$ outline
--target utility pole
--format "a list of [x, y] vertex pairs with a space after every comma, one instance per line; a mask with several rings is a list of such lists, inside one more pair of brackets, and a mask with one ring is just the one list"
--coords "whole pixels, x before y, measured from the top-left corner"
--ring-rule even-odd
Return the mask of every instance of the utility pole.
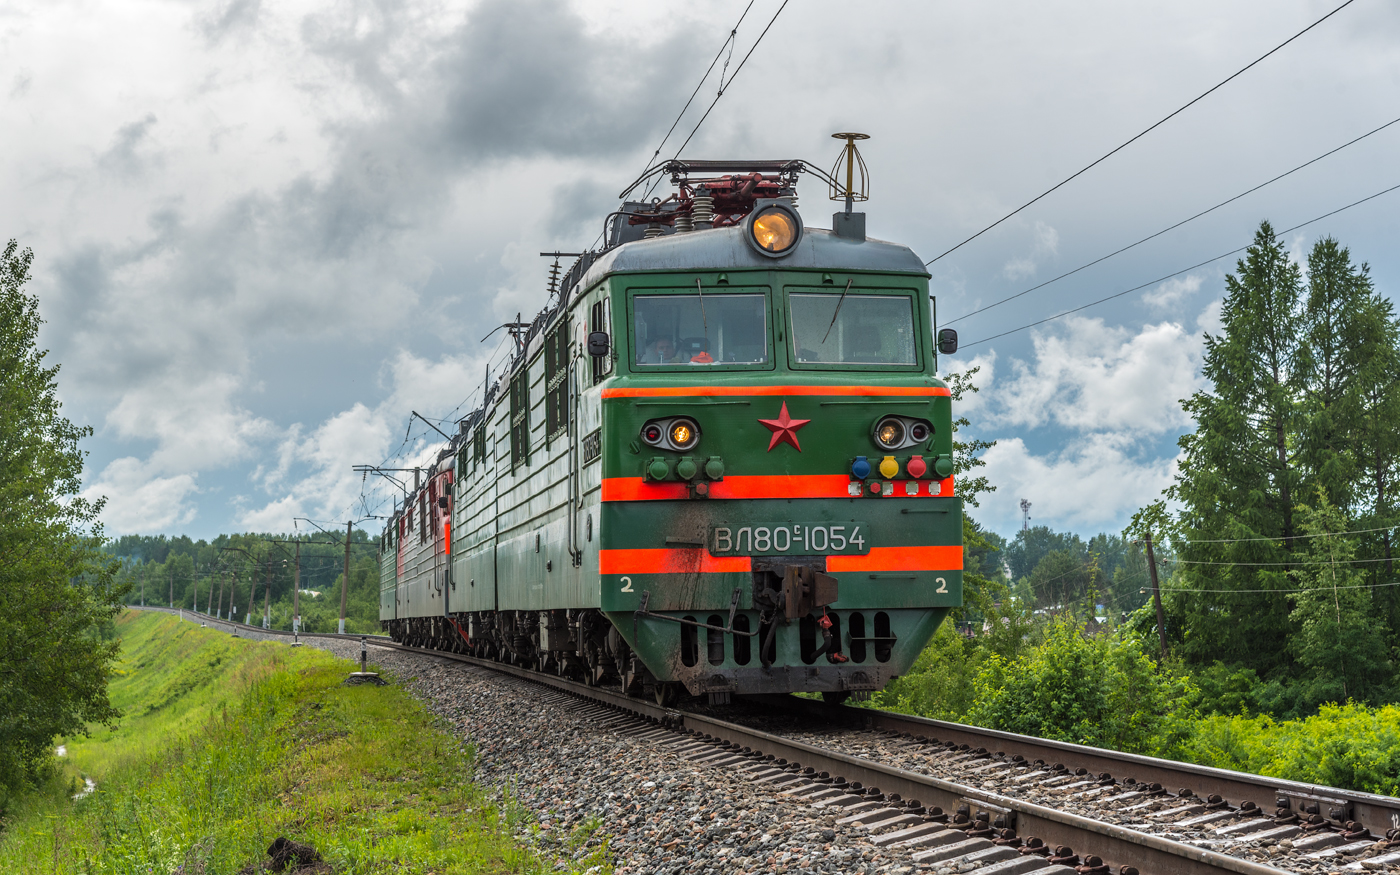
[[345, 634], [345, 622], [348, 582], [350, 571], [350, 565], [351, 535], [353, 522], [347, 522], [347, 533], [345, 543], [344, 574], [342, 584], [341, 604], [340, 608], [339, 633]]
[[143, 562], [141, 582], [141, 606], [145, 607], [144, 596], [144, 587], [146, 575], [146, 569]]
[[224, 591], [227, 580], [228, 572], [226, 569], [221, 572], [221, 576], [219, 596], [216, 606], [216, 610], [215, 619], [222, 619], [222, 615], [224, 600]]
[[295, 636], [299, 631], [300, 622], [299, 605], [299, 597], [300, 585], [299, 581], [300, 573], [300, 562], [299, 555], [300, 541], [296, 542], [295, 549], [294, 601], [293, 624], [293, 631]]
[[173, 609], [173, 567], [169, 573], [169, 607]]
[[194, 587], [193, 610], [197, 614], [198, 585], [197, 570], [194, 576]]
[[270, 629], [270, 588], [272, 572], [272, 563], [273, 561], [269, 552], [267, 577], [265, 583], [265, 597], [263, 627], [265, 629]]
[[1151, 532], [1146, 532], [1144, 538], [1145, 549], [1152, 589], [1161, 654], [1161, 659], [1165, 662], [1167, 649], [1164, 627], [1164, 613], [1161, 601], [1157, 570], [1152, 545]]

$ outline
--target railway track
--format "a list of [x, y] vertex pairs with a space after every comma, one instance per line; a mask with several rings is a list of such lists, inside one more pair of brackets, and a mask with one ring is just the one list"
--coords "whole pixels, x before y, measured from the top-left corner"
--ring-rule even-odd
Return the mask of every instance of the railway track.
[[[973, 865], [989, 875], [1066, 872], [1071, 867], [1081, 875], [1197, 875], [1226, 872], [1254, 875], [1292, 871], [1395, 870], [1400, 861], [1400, 830], [1400, 799], [1274, 779], [868, 709], [830, 706], [794, 697], [761, 697], [756, 708], [737, 708], [723, 716], [664, 707], [611, 690], [476, 657], [397, 644], [386, 637], [321, 633], [304, 637], [373, 641], [373, 645], [474, 665], [554, 689], [555, 694], [584, 699], [650, 725], [633, 730], [701, 764], [732, 770], [740, 780], [764, 783], [783, 796], [836, 814], [838, 823], [865, 828], [873, 845], [909, 849], [914, 861], [956, 872]], [[292, 634], [192, 615], [208, 625], [285, 639]]]

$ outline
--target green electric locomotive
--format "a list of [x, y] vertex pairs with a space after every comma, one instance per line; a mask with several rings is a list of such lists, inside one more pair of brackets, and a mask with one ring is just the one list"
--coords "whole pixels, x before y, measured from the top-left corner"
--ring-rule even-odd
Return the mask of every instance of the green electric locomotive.
[[867, 238], [849, 197], [832, 230], [805, 227], [794, 203], [799, 162], [671, 162], [662, 166], [679, 190], [665, 201], [628, 203], [606, 221], [606, 247], [583, 255], [553, 288], [549, 305], [531, 324], [513, 323], [517, 354], [397, 511], [382, 537], [381, 623], [394, 640], [508, 661], [670, 701], [683, 692], [725, 703], [733, 694], [819, 692], [831, 699], [868, 695], [908, 669], [948, 611], [961, 604], [962, 508], [954, 488], [950, 392], [939, 379], [927, 272], [909, 247]]

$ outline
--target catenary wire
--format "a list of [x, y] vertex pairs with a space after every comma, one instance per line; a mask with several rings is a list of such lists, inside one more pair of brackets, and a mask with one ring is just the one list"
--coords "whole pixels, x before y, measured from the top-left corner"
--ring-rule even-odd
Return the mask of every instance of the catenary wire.
[[786, 6], [790, 0], [785, 0], [782, 4], [736, 68], [727, 81], [722, 82], [718, 93], [702, 117], [676, 152], [676, 158], [680, 155], [710, 114], [729, 86], [736, 78]]
[[1348, 6], [1356, 0], [1347, 0], [1276, 46], [1129, 139], [1009, 213], [926, 262], [926, 267], [952, 253], [1013, 217], [1143, 137], [1282, 49]]
[[692, 93], [679, 113], [665, 136], [654, 152], [652, 157], [643, 167], [644, 172], [660, 154], [681, 120], [691, 105], [721, 57], [727, 49], [732, 53], [732, 47], [737, 38], [737, 31], [751, 9], [755, 0], [750, 0], [740, 17], [728, 34], [726, 38]]
[[1221, 543], [1268, 542], [1321, 537], [1366, 534], [1378, 532], [1389, 531], [1400, 528], [1400, 524], [1396, 525], [1369, 529], [1321, 533], [1317, 534], [1281, 536], [1271, 538], [1267, 537], [1228, 539], [1172, 539], [1174, 543], [1206, 544]]
[[[1251, 243], [1150, 281], [1069, 310], [987, 337], [962, 345], [964, 349], [984, 343], [1046, 323], [1163, 282], [1167, 280], [1244, 251], [1250, 248]], [[1399, 189], [1400, 185], [1395, 185], [1319, 216], [1275, 233], [1275, 239], [1296, 230], [1342, 212]]]
[[1221, 208], [1305, 168], [1400, 122], [1399, 117], [1358, 137], [1232, 197], [1165, 228], [1067, 272], [1022, 291], [942, 323], [947, 326], [981, 313], [1040, 289], [1094, 266], [1108, 259], [1141, 245]]

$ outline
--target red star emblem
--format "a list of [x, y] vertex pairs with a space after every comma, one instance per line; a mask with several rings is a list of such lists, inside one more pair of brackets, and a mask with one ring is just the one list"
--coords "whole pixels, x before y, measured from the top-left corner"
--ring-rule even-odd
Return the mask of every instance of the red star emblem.
[[768, 448], [769, 452], [780, 443], [785, 442], [790, 444], [800, 452], [801, 448], [796, 435], [797, 430], [809, 423], [808, 419], [791, 419], [784, 400], [778, 419], [762, 419], [758, 421], [772, 432], [770, 443]]

